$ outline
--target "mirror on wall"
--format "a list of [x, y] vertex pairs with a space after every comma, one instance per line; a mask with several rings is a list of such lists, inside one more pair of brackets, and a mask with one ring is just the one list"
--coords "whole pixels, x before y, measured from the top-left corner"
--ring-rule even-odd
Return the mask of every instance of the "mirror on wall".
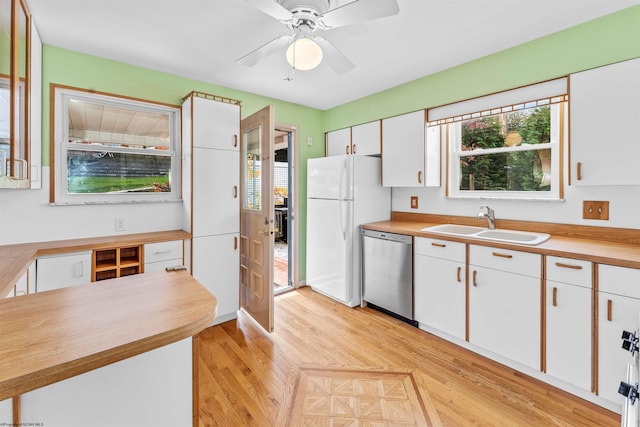
[[0, 135], [0, 188], [29, 188], [29, 119], [30, 113], [29, 102], [30, 74], [30, 16], [26, 3], [22, 0], [0, 0]]

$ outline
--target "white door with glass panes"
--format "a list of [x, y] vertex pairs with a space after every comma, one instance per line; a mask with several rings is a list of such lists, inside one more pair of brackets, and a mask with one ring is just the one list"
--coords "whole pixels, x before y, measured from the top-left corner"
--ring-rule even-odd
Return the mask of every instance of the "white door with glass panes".
[[331, 131], [326, 133], [326, 157], [332, 156], [347, 155], [351, 154], [351, 128], [338, 129], [340, 130]]
[[362, 124], [351, 127], [351, 153], [357, 155], [381, 155], [381, 120]]
[[592, 270], [590, 262], [549, 256], [546, 259], [546, 305], [545, 309], [546, 329], [546, 344], [545, 373], [586, 390], [591, 391], [592, 337]]
[[640, 185], [640, 176], [637, 172], [637, 160], [640, 156], [640, 146], [637, 142], [637, 125], [640, 121], [640, 58], [625, 61], [577, 73], [570, 76], [571, 95], [570, 100], [570, 155], [571, 185]]
[[640, 324], [640, 270], [606, 265], [598, 265], [598, 317], [597, 321], [598, 329], [598, 364], [597, 368], [598, 378], [598, 395], [621, 406], [625, 398], [617, 392], [620, 381], [626, 378], [627, 363], [635, 363], [631, 353], [622, 348], [622, 332], [626, 330], [632, 332], [638, 331]]
[[382, 184], [386, 187], [420, 187], [425, 185], [425, 115], [424, 110], [414, 112], [382, 120]]

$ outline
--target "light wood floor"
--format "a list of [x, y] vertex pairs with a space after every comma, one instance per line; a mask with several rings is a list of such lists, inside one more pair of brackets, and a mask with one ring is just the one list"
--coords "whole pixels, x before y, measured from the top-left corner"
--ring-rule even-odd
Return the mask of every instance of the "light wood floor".
[[209, 328], [201, 333], [198, 342], [199, 426], [273, 426], [282, 424], [282, 417], [278, 423], [278, 412], [291, 394], [290, 375], [301, 366], [317, 366], [376, 369], [396, 369], [413, 371], [421, 377], [420, 386], [428, 397], [425, 405], [432, 414], [429, 418], [433, 424], [457, 426], [469, 424], [515, 426], [616, 426], [621, 423], [618, 415], [449, 343], [369, 308], [348, 308], [308, 289], [304, 288], [277, 296], [275, 307], [275, 333], [266, 334], [241, 312], [238, 319]]

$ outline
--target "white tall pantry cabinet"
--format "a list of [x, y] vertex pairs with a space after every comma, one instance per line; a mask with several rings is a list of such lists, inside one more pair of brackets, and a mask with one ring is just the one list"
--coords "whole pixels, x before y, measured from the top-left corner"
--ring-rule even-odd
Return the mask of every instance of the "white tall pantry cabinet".
[[193, 92], [184, 99], [182, 107], [183, 199], [185, 210], [183, 217], [183, 228], [192, 233], [191, 244], [185, 245], [185, 262], [194, 277], [218, 299], [218, 314], [215, 324], [235, 318], [239, 305], [239, 231], [240, 227], [239, 190], [240, 102], [203, 93]]

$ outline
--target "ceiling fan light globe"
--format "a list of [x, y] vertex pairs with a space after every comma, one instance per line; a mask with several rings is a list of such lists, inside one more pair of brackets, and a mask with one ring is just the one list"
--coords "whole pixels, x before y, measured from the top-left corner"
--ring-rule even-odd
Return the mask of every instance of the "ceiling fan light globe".
[[292, 42], [287, 49], [286, 54], [287, 62], [295, 69], [303, 71], [311, 70], [318, 66], [322, 62], [323, 54], [322, 50], [318, 44], [312, 39], [305, 37], [300, 37]]

